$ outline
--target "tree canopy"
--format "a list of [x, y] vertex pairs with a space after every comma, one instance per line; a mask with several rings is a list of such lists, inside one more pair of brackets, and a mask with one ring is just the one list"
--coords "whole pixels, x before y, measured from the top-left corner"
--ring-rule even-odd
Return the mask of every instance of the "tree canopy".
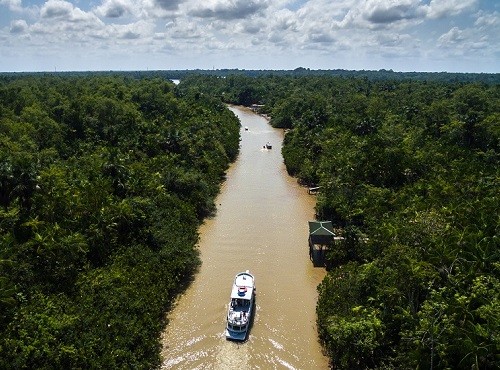
[[0, 368], [137, 368], [150, 369], [159, 366], [160, 334], [165, 325], [165, 313], [200, 263], [196, 247], [200, 222], [215, 211], [214, 199], [230, 162], [236, 158], [239, 146], [239, 121], [224, 105], [207, 97], [183, 98], [176, 95], [174, 84], [162, 78], [135, 79], [124, 76], [24, 76], [0, 78]]

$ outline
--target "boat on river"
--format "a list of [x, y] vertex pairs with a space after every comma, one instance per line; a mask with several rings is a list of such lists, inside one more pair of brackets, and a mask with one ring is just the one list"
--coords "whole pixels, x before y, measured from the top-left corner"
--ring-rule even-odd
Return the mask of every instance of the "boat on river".
[[235, 276], [231, 292], [230, 301], [227, 314], [227, 318], [225, 334], [228, 340], [245, 341], [247, 337], [254, 312], [255, 304], [255, 277], [247, 270], [244, 272], [240, 272]]
[[267, 144], [266, 142], [265, 148], [268, 149], [272, 149], [272, 145], [268, 142]]

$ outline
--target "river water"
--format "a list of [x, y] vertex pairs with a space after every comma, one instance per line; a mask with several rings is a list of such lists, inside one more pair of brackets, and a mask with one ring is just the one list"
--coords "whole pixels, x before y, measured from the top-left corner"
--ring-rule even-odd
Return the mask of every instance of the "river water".
[[[316, 288], [326, 273], [322, 269], [313, 267], [308, 254], [308, 221], [313, 219], [315, 200], [286, 173], [281, 154], [283, 135], [281, 130], [273, 129], [264, 118], [244, 108], [230, 107], [242, 122], [240, 155], [227, 172], [227, 178], [217, 199], [217, 214], [201, 226], [199, 248], [203, 263], [192, 284], [180, 298], [169, 315], [169, 323], [163, 336], [162, 369], [328, 369], [328, 362], [318, 342], [315, 322]], [[256, 277], [256, 313], [248, 340], [243, 343], [227, 341], [224, 334], [225, 320], [234, 274], [248, 269]], [[274, 147], [269, 150], [262, 148], [268, 141]]]

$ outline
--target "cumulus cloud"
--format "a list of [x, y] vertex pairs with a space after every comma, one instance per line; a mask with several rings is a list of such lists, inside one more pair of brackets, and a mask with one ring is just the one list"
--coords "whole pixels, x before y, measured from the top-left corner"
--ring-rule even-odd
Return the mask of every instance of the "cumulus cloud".
[[309, 33], [308, 40], [314, 43], [331, 43], [335, 40], [334, 39], [330, 34], [323, 32], [319, 31], [321, 32], [314, 32], [310, 34]]
[[21, 11], [22, 9], [22, 0], [0, 0], [0, 5], [4, 5], [8, 7], [9, 10], [14, 11]]
[[388, 0], [367, 0], [363, 10], [364, 16], [368, 21], [379, 24], [383, 24], [395, 22], [407, 19], [421, 18], [426, 14], [419, 1], [408, 0], [404, 1]]
[[390, 48], [397, 47], [398, 47], [406, 45], [411, 42], [413, 38], [410, 35], [406, 34], [399, 34], [385, 33], [383, 34], [377, 35], [376, 40], [376, 44], [381, 46], [392, 47]]
[[[194, 52], [215, 55], [215, 51], [232, 50], [239, 55], [266, 53], [262, 55], [304, 55], [311, 61], [326, 55], [349, 55], [357, 61], [364, 55], [376, 55], [380, 58], [414, 55], [476, 55], [475, 50], [483, 49], [493, 59], [499, 51], [500, 14], [479, 0], [177, 0], [94, 0], [90, 2], [79, 0], [0, 0], [0, 12], [8, 14], [0, 22], [4, 22], [0, 28], [0, 39], [8, 41], [0, 43], [0, 63], [4, 51], [14, 47], [43, 52], [48, 44], [73, 53], [79, 44], [85, 50], [89, 50], [124, 53], [129, 50], [148, 59], [147, 52], [154, 50], [154, 58], [163, 59], [161, 53], [184, 55]], [[221, 53], [226, 61], [229, 55]]]
[[[90, 42], [96, 42], [98, 39], [100, 47], [111, 48], [115, 45], [120, 45], [123, 43], [132, 42], [136, 46], [146, 44], [150, 39], [154, 39], [155, 33], [154, 34], [155, 24], [154, 22], [140, 20], [139, 21], [125, 24], [114, 24], [102, 25], [99, 27], [91, 27], [89, 24], [87, 29], [82, 29], [80, 39]], [[121, 41], [118, 44], [117, 41]]]
[[62, 0], [49, 0], [43, 5], [41, 9], [40, 14], [42, 18], [57, 18], [66, 17], [70, 16], [74, 9], [73, 4]]
[[[425, 19], [427, 12], [426, 6], [422, 4], [421, 0], [367, 0], [363, 2], [350, 1], [350, 4], [344, 3], [344, 8], [337, 10], [335, 24], [337, 28], [345, 28], [378, 29], [394, 27], [406, 27], [420, 22]], [[339, 21], [338, 17], [343, 14], [342, 18]]]
[[62, 40], [83, 40], [97, 32], [100, 32], [106, 25], [92, 12], [86, 12], [75, 6], [71, 3], [61, 0], [48, 0], [41, 8], [39, 12], [39, 18], [37, 22], [33, 23], [30, 29], [30, 34], [51, 35], [51, 42], [55, 42], [57, 39]]
[[275, 13], [275, 17], [274, 27], [281, 30], [286, 31], [286, 30], [297, 31], [299, 24], [298, 25], [298, 20], [295, 14], [292, 12], [286, 9], [279, 11]]
[[450, 47], [455, 44], [463, 42], [465, 39], [464, 31], [459, 29], [458, 27], [453, 27], [446, 33], [440, 36], [438, 40], [439, 45], [445, 47]]
[[442, 18], [446, 17], [455, 16], [467, 10], [473, 9], [477, 4], [479, 0], [431, 0], [428, 6], [428, 16], [431, 18]]
[[478, 27], [493, 27], [498, 28], [500, 25], [500, 13], [499, 13], [495, 11], [495, 12], [488, 14], [489, 13], [479, 12], [478, 17], [475, 22], [474, 25]]
[[178, 9], [179, 5], [184, 1], [182, 0], [153, 0], [156, 5], [165, 10], [174, 10]]
[[28, 26], [26, 21], [24, 20], [15, 20], [11, 22], [10, 27], [10, 33], [15, 34], [21, 34], [25, 33], [28, 29]]
[[265, 9], [269, 6], [267, 0], [209, 0], [201, 6], [198, 5], [192, 8], [189, 12], [190, 15], [201, 18], [213, 18], [223, 20], [243, 19], [259, 12]]
[[168, 23], [166, 28], [167, 36], [176, 39], [180, 40], [182, 39], [186, 40], [197, 39], [201, 38], [205, 33], [202, 27], [204, 27], [196, 22], [194, 22], [184, 19], [181, 19]]
[[260, 22], [246, 22], [240, 25], [240, 28], [241, 32], [248, 34], [258, 34], [265, 30], [265, 26], [262, 22], [258, 21]]
[[102, 17], [113, 18], [118, 18], [123, 16], [128, 13], [131, 13], [132, 5], [129, 0], [105, 0], [101, 6], [97, 7], [95, 11], [97, 15]]
[[[268, 37], [268, 41], [276, 45], [284, 47], [289, 45], [289, 44], [284, 34], [280, 32], [273, 31], [269, 33]], [[259, 40], [255, 39], [253, 41], [255, 45], [259, 44]]]
[[112, 25], [107, 28], [108, 37], [121, 39], [128, 40], [135, 40], [140, 39], [153, 34], [154, 24], [146, 21], [140, 21], [136, 22], [122, 25]]

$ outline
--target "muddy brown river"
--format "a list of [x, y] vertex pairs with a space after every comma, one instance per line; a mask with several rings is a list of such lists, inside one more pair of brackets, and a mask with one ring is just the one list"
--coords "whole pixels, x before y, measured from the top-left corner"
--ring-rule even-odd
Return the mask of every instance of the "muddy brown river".
[[[242, 123], [240, 156], [228, 171], [226, 180], [217, 199], [217, 214], [201, 226], [199, 248], [203, 263], [192, 284], [180, 298], [168, 317], [170, 321], [163, 336], [162, 369], [328, 369], [328, 362], [318, 342], [315, 320], [316, 288], [326, 273], [323, 269], [313, 267], [308, 255], [308, 221], [313, 219], [315, 199], [286, 172], [281, 154], [283, 135], [281, 130], [273, 129], [263, 117], [243, 108], [231, 107]], [[227, 341], [224, 334], [226, 315], [234, 274], [248, 269], [256, 278], [256, 312], [248, 340], [242, 343]], [[262, 148], [268, 142], [272, 145], [272, 150]]]

